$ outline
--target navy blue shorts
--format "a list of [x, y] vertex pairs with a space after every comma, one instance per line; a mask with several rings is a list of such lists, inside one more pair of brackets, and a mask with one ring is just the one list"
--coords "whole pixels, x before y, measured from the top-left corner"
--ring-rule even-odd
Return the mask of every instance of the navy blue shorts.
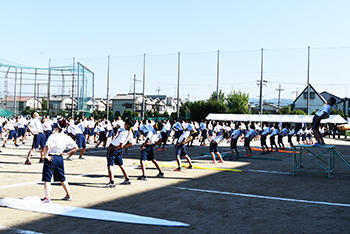
[[107, 153], [107, 165], [109, 166], [113, 166], [114, 164], [117, 165], [121, 165], [119, 166], [123, 165], [122, 149], [117, 149], [119, 150], [108, 150]]
[[209, 136], [212, 137], [213, 135], [213, 130], [209, 130]]
[[218, 148], [217, 150], [218, 144], [217, 143], [211, 142], [209, 146], [209, 151], [210, 153], [214, 152], [218, 152]]
[[276, 145], [275, 140], [275, 135], [271, 136], [270, 137], [270, 144], [272, 145]]
[[183, 156], [188, 155], [188, 154], [186, 150], [186, 146], [184, 145], [179, 145], [181, 146], [176, 145], [175, 149], [176, 153], [176, 157], [178, 155]]
[[237, 150], [237, 144], [238, 138], [234, 139], [231, 139], [230, 145], [230, 149], [234, 149]]
[[320, 121], [321, 121], [320, 117], [316, 115], [313, 117], [312, 126], [312, 130], [315, 130], [319, 132]]
[[174, 137], [177, 139], [178, 138], [182, 135], [183, 131], [181, 130], [177, 130], [179, 131], [175, 131]]
[[108, 133], [108, 137], [112, 137], [114, 134], [114, 130], [110, 130]]
[[150, 161], [155, 159], [153, 150], [153, 146], [151, 145], [146, 145], [145, 149], [141, 151], [140, 150], [141, 155], [140, 160], [146, 161], [144, 160], [148, 159], [146, 160]]
[[54, 178], [54, 181], [65, 181], [63, 157], [61, 155], [59, 156], [50, 156], [52, 157], [52, 161], [51, 162], [49, 161], [45, 158], [44, 163], [42, 175], [42, 181], [46, 182], [50, 182], [53, 174]]
[[0, 133], [4, 132], [2, 130], [2, 126], [0, 126]]
[[99, 131], [99, 141], [107, 141], [106, 132], [105, 131], [101, 131], [100, 133]]
[[11, 140], [12, 138], [17, 139], [17, 135], [15, 130], [10, 130], [8, 135], [8, 139]]
[[244, 145], [246, 147], [250, 147], [250, 143], [251, 139], [247, 138], [245, 138]]
[[94, 134], [94, 129], [88, 128], [86, 130], [86, 134], [90, 135], [91, 136], [95, 135]]
[[167, 132], [161, 132], [162, 140], [163, 143], [166, 144], [168, 136]]
[[279, 135], [278, 136], [278, 143], [283, 143], [283, 136]]
[[34, 149], [38, 149], [39, 147], [44, 148], [46, 143], [46, 138], [44, 134], [45, 133], [40, 133], [35, 135], [34, 135], [32, 147]]
[[77, 144], [79, 149], [84, 148], [82, 149], [86, 149], [86, 140], [84, 135], [82, 134], [77, 134], [76, 137], [76, 144]]
[[44, 131], [46, 139], [47, 140], [52, 133], [52, 131], [50, 130], [46, 130], [48, 131]]
[[25, 128], [18, 128], [17, 135], [19, 137], [24, 137], [25, 135]]
[[266, 141], [267, 135], [262, 135], [260, 139], [261, 141], [261, 146], [265, 146], [266, 145]]

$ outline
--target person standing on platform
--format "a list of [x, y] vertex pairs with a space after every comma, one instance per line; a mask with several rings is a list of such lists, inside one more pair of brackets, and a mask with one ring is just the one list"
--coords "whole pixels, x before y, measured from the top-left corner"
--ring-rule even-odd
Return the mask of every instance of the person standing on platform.
[[317, 142], [315, 145], [315, 146], [320, 145], [324, 145], [325, 143], [323, 138], [319, 130], [321, 120], [324, 119], [329, 118], [330, 113], [332, 106], [336, 103], [336, 99], [334, 97], [330, 97], [332, 98], [328, 99], [327, 104], [320, 108], [322, 109], [318, 110], [313, 118], [312, 127], [313, 133]]

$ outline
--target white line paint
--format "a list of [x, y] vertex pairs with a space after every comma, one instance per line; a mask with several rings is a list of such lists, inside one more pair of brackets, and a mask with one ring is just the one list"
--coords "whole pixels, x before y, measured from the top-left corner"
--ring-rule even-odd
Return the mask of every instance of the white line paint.
[[33, 231], [25, 230], [14, 228], [2, 226], [0, 224], [0, 231], [4, 231], [13, 233], [26, 234], [43, 234], [38, 232]]
[[306, 200], [302, 200], [286, 198], [268, 196], [264, 196], [251, 194], [238, 193], [226, 192], [212, 190], [208, 190], [192, 188], [180, 187], [176, 187], [177, 189], [184, 190], [199, 192], [228, 195], [244, 197], [255, 198], [264, 199], [275, 200], [293, 202], [302, 203], [313, 204], [322, 205], [335, 206], [346, 207], [350, 207], [350, 204], [338, 203], [328, 202], [316, 201]]
[[[39, 181], [31, 181], [33, 182], [28, 182], [16, 184], [0, 186], [0, 190], [5, 189], [11, 188], [20, 187], [28, 185], [31, 185], [36, 184], [41, 182]], [[98, 174], [107, 172], [105, 171], [97, 171], [99, 172], [83, 173], [85, 174], [75, 175], [67, 176], [68, 178], [71, 177], [83, 177], [87, 175], [94, 174]]]
[[245, 171], [253, 172], [262, 173], [277, 174], [281, 174], [289, 175], [293, 174], [289, 172], [273, 171], [261, 170], [248, 169]]

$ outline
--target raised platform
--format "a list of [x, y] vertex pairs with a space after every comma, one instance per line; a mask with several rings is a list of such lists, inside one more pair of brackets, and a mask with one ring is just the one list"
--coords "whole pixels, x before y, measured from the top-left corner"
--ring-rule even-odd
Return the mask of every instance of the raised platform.
[[337, 150], [336, 146], [332, 145], [294, 145], [293, 148], [293, 163], [292, 174], [295, 175], [300, 171], [306, 169], [305, 163], [309, 161], [316, 161], [319, 166], [322, 170], [321, 172], [327, 173], [328, 178], [333, 177], [335, 172], [335, 161], [337, 157], [350, 171], [350, 164], [341, 153]]

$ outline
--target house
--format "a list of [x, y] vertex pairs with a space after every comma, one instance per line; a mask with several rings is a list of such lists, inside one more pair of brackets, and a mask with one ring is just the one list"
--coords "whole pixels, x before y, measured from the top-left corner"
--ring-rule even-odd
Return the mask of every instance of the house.
[[[86, 103], [87, 107], [88, 110], [92, 111], [93, 109], [97, 111], [106, 111], [107, 104], [107, 100], [102, 98], [95, 98], [94, 103], [93, 105], [93, 100], [90, 100]], [[110, 99], [109, 104], [110, 109], [112, 109], [112, 102]]]
[[15, 113], [21, 113], [26, 108], [27, 104], [27, 102], [32, 100], [34, 98], [31, 96], [16, 96], [16, 108], [17, 110], [15, 112], [15, 97], [13, 96], [9, 96], [11, 97], [7, 97], [7, 99], [1, 101], [1, 107], [4, 109], [10, 110], [14, 112]]
[[[165, 95], [146, 95], [145, 98], [145, 111], [149, 111], [162, 113], [168, 112], [169, 115], [177, 110], [177, 102], [175, 98], [169, 97]], [[135, 103], [134, 100], [134, 95], [131, 93], [127, 94], [118, 94], [112, 98], [111, 97], [112, 103], [112, 111], [114, 112], [118, 111], [122, 114], [126, 110], [134, 110], [134, 102], [135, 104], [135, 112], [142, 112], [142, 105], [143, 97], [141, 93], [135, 94]], [[182, 103], [180, 99], [180, 107]]]
[[342, 101], [343, 101], [343, 99], [326, 91], [324, 91], [319, 94], [327, 101], [328, 99], [332, 97], [335, 98], [337, 104], [338, 103]]
[[[318, 93], [310, 83], [310, 96], [309, 111], [310, 115], [313, 111], [320, 109], [326, 102], [325, 98]], [[304, 89], [294, 101], [291, 106], [291, 109], [294, 110], [303, 110], [306, 114], [307, 112], [307, 103], [308, 91], [306, 86]]]
[[[264, 112], [268, 112], [272, 114], [274, 114], [278, 113], [278, 106], [275, 105], [269, 102], [264, 102], [263, 105], [263, 110]], [[251, 103], [249, 104], [250, 110], [254, 112], [254, 111], [259, 112], [260, 110], [260, 109], [259, 105], [253, 104], [255, 103]]]

